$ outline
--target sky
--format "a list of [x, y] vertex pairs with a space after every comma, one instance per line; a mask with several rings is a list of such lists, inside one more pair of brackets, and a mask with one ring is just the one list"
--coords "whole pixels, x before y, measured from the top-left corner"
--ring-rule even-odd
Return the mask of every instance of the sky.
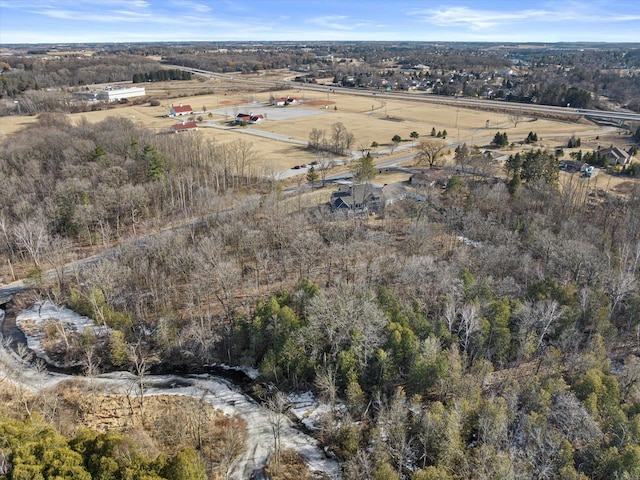
[[0, 0], [0, 44], [177, 41], [446, 41], [539, 42], [640, 42], [640, 0], [557, 0], [553, 1], [495, 0], [259, 0]]

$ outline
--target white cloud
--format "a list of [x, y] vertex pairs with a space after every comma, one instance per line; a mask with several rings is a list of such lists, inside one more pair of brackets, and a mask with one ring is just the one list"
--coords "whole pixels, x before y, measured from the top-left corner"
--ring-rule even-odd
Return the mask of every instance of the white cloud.
[[446, 6], [434, 9], [414, 9], [407, 12], [409, 16], [417, 17], [426, 22], [442, 27], [460, 27], [475, 31], [493, 27], [520, 24], [525, 24], [529, 26], [559, 22], [592, 23], [613, 22], [625, 22], [636, 21], [640, 19], [640, 15], [634, 14], [619, 13], [614, 9], [603, 11], [596, 9], [593, 4], [574, 3], [565, 4], [560, 8], [551, 8], [516, 10], [511, 11], [482, 9], [459, 6]]
[[184, 9], [189, 9], [196, 12], [205, 13], [212, 11], [211, 7], [205, 4], [192, 1], [181, 1], [179, 7], [179, 8]]
[[63, 20], [70, 20], [91, 22], [100, 23], [129, 22], [135, 23], [138, 22], [171, 23], [175, 21], [170, 17], [153, 16], [153, 15], [135, 12], [128, 10], [96, 11], [90, 12], [56, 9], [47, 9], [34, 12], [51, 18]]
[[[32, 16], [53, 19], [57, 21], [86, 22], [103, 25], [120, 23], [133, 24], [140, 24], [140, 28], [148, 32], [148, 25], [171, 25], [188, 24], [192, 27], [236, 28], [252, 26], [259, 29], [265, 23], [262, 19], [240, 18], [235, 15], [232, 19], [223, 13], [213, 12], [211, 7], [204, 2], [184, 0], [171, 6], [172, 2], [152, 2], [144, 0], [84, 0], [80, 1], [62, 0], [44, 0], [40, 1], [30, 0], [19, 1], [11, 0], [0, 0], [2, 6], [8, 5], [12, 9], [21, 10]], [[216, 7], [225, 7], [227, 2], [215, 3]]]
[[512, 22], [545, 18], [554, 16], [553, 12], [542, 10], [525, 10], [517, 12], [509, 12], [471, 9], [467, 7], [445, 7], [440, 9], [430, 10], [414, 10], [409, 13], [421, 18], [427, 22], [446, 27], [457, 26], [465, 26], [473, 30], [493, 27], [508, 22]]
[[353, 25], [346, 23], [342, 23], [349, 18], [343, 15], [326, 15], [312, 18], [308, 20], [308, 22], [321, 27], [326, 28], [338, 30], [352, 30]]

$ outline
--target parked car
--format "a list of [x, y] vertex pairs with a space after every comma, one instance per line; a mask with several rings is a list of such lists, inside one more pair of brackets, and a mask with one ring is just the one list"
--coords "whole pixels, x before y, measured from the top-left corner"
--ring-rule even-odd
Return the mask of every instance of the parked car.
[[291, 168], [293, 169], [300, 169], [302, 168], [301, 165], [295, 165], [295, 166]]
[[589, 178], [593, 177], [596, 173], [595, 167], [591, 166], [590, 166], [585, 169], [582, 172], [583, 177]]

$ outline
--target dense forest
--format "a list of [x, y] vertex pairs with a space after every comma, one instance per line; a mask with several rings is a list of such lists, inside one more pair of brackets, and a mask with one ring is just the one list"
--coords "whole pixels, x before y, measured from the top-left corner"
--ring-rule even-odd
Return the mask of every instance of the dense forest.
[[192, 76], [191, 72], [183, 71], [179, 69], [162, 69], [144, 73], [137, 73], [133, 75], [133, 83], [179, 80], [191, 80]]
[[0, 61], [3, 66], [3, 71], [0, 77], [0, 98], [10, 97], [15, 98], [24, 93], [33, 90], [45, 90], [51, 88], [61, 88], [124, 81], [130, 81], [136, 73], [149, 73], [159, 69], [160, 63], [145, 57], [129, 55], [112, 55], [80, 58], [67, 57], [30, 56], [0, 56]]
[[[287, 196], [256, 165], [253, 153], [242, 140], [226, 144], [205, 141], [197, 135], [156, 135], [119, 118], [73, 126], [63, 117], [46, 113], [34, 126], [5, 140], [0, 151], [0, 253], [17, 266], [27, 266], [36, 298], [51, 298], [111, 328], [107, 339], [68, 335], [63, 355], [70, 359], [97, 359], [99, 369], [134, 368], [129, 350], [166, 369], [187, 369], [215, 361], [256, 366], [265, 380], [283, 391], [313, 389], [331, 406], [318, 435], [343, 462], [345, 479], [485, 479], [504, 478], [631, 479], [640, 477], [640, 188], [623, 197], [608, 193], [593, 198], [576, 178], [561, 188], [555, 175], [529, 175], [528, 161], [547, 165], [554, 155], [541, 151], [509, 164], [503, 178], [519, 177], [517, 182], [461, 174], [445, 188], [427, 186], [419, 190], [423, 202], [407, 199], [390, 205], [379, 217], [335, 215], [323, 205], [306, 208]], [[120, 249], [72, 275], [63, 275], [62, 266], [85, 248], [108, 248], [118, 242]], [[78, 453], [68, 455], [80, 470], [83, 437], [66, 444], [47, 432], [52, 443]], [[169, 463], [148, 465], [162, 478]]]

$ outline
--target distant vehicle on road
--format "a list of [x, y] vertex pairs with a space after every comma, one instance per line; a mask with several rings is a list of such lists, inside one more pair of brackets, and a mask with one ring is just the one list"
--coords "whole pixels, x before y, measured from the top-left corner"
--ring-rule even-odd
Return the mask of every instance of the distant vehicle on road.
[[293, 169], [300, 169], [302, 168], [301, 165], [296, 165], [291, 168]]

